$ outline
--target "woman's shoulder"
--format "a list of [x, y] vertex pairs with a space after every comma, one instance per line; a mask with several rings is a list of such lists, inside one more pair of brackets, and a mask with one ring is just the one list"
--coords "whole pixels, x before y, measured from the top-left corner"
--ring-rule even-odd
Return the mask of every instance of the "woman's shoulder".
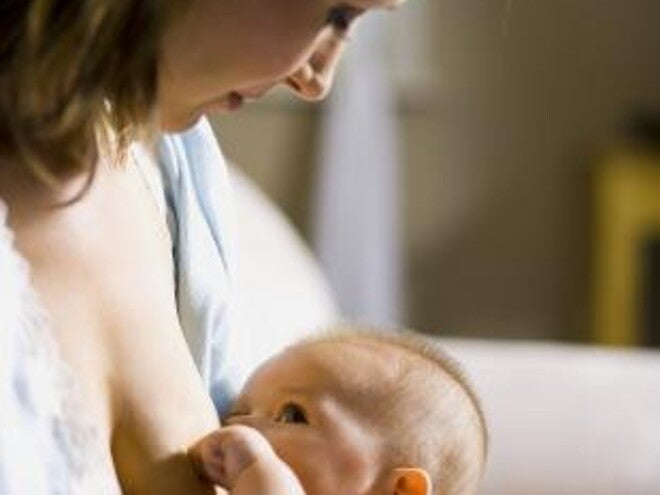
[[73, 202], [79, 196], [83, 198], [89, 182], [87, 174], [81, 174], [60, 183], [56, 186], [49, 185], [39, 179], [24, 167], [19, 166], [14, 162], [0, 161], [0, 198], [6, 206], [7, 214], [7, 222], [15, 232], [20, 241], [24, 234], [47, 232], [50, 227], [62, 227], [64, 222], [69, 222], [70, 226], [74, 228], [75, 223], [71, 222], [74, 208], [67, 208], [63, 206]]

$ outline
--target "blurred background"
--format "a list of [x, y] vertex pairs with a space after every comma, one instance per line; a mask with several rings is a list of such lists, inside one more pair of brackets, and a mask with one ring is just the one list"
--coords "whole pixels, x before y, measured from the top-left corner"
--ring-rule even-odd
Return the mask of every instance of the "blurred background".
[[394, 15], [385, 12], [365, 21], [352, 41], [332, 98], [322, 105], [307, 105], [279, 92], [232, 115], [212, 120], [226, 155], [269, 193], [319, 253], [344, 310], [351, 318], [406, 325], [436, 334], [474, 337], [593, 342], [620, 345], [660, 345], [660, 155], [657, 151], [660, 115], [660, 2], [653, 0], [411, 0]]

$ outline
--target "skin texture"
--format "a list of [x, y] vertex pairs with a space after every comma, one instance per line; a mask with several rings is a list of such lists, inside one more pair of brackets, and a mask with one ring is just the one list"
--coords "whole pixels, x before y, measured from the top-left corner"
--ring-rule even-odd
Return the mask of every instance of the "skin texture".
[[[125, 493], [208, 494], [214, 491], [195, 477], [184, 454], [191, 443], [219, 425], [214, 410], [190, 357], [179, 326], [175, 308], [170, 248], [165, 232], [165, 225], [135, 167], [116, 168], [101, 163], [97, 179], [88, 193], [78, 202], [66, 208], [54, 208], [52, 204], [78, 190], [81, 180], [57, 194], [57, 198], [16, 173], [9, 175], [8, 169], [0, 168], [0, 195], [9, 206], [9, 222], [16, 236], [16, 247], [30, 263], [32, 283], [48, 316], [63, 357], [80, 382], [84, 414], [106, 449], [101, 453], [116, 470]], [[153, 405], [170, 404], [168, 408]]]
[[[337, 68], [346, 44], [345, 40], [357, 19], [370, 10], [392, 8], [398, 3], [394, 0], [353, 0], [342, 2], [335, 0], [193, 0], [186, 14], [173, 27], [165, 39], [160, 81], [162, 120], [164, 128], [181, 130], [195, 121], [208, 109], [230, 110], [233, 91], [248, 100], [257, 98], [275, 86], [281, 84], [285, 85], [301, 98], [310, 101], [322, 99], [331, 88]], [[328, 22], [330, 12], [340, 14], [346, 25], [338, 26]]]
[[[249, 381], [235, 405], [234, 414], [227, 420], [228, 424], [244, 424], [255, 428], [267, 438], [277, 453], [296, 473], [308, 494], [320, 495], [369, 493], [381, 474], [378, 467], [379, 443], [378, 437], [347, 403], [344, 396], [347, 391], [356, 392], [362, 389], [364, 383], [373, 384], [379, 365], [371, 356], [350, 348], [340, 354], [325, 346], [293, 348], [261, 368]], [[299, 423], [295, 416], [297, 408], [304, 414], [307, 424]], [[360, 364], [361, 359], [368, 359], [370, 364]]]
[[[235, 495], [278, 495], [289, 482], [288, 494], [298, 494], [300, 487], [290, 475], [295, 474], [306, 495], [428, 495], [432, 494], [469, 495], [477, 493], [484, 466], [487, 435], [478, 398], [457, 363], [440, 349], [409, 333], [395, 335], [352, 331], [327, 336], [290, 347], [261, 366], [246, 384], [226, 422], [230, 425], [211, 434], [196, 444], [189, 453], [202, 476], [227, 488]], [[255, 492], [254, 483], [268, 477], [273, 485], [261, 483]]]
[[[229, 489], [233, 495], [299, 493], [299, 488], [288, 469], [294, 472], [307, 495], [318, 495], [396, 493], [414, 495], [425, 495], [430, 489], [430, 480], [424, 470], [403, 466], [392, 469], [383, 465], [382, 456], [381, 432], [372, 427], [373, 422], [354, 407], [357, 398], [379, 382], [382, 377], [391, 373], [386, 359], [371, 350], [345, 343], [339, 349], [336, 344], [294, 347], [275, 357], [260, 368], [247, 383], [227, 421], [229, 425], [198, 443], [191, 452], [200, 471], [208, 478]], [[267, 476], [279, 481], [257, 491], [253, 487], [255, 481]], [[264, 439], [272, 447], [272, 451], [263, 447]], [[234, 459], [244, 459], [241, 464]], [[288, 484], [290, 489], [281, 491]]]
[[191, 456], [201, 477], [221, 486], [233, 494], [294, 495], [304, 495], [303, 488], [293, 472], [276, 454], [264, 436], [255, 429], [240, 425], [235, 425], [222, 428], [201, 441], [190, 451], [195, 453]]
[[[40, 187], [6, 156], [0, 168], [0, 197], [9, 207], [9, 224], [15, 235], [16, 247], [30, 265], [33, 285], [48, 315], [63, 357], [80, 381], [84, 411], [106, 448], [103, 454], [113, 464], [125, 494], [210, 494], [216, 490], [195, 475], [186, 453], [191, 445], [219, 426], [213, 406], [197, 372], [182, 335], [176, 309], [171, 250], [163, 218], [134, 166], [114, 163], [102, 155], [93, 185], [80, 201], [64, 209], [52, 206], [72, 198], [81, 188], [85, 178], [72, 178], [56, 192]], [[189, 10], [171, 27], [163, 43], [158, 106], [164, 129], [181, 130], [195, 122], [207, 109], [230, 109], [231, 94], [238, 91], [246, 98], [255, 98], [278, 83], [288, 84], [300, 97], [314, 101], [328, 92], [344, 45], [343, 34], [325, 25], [329, 10], [339, 4], [325, 0], [193, 0]], [[389, 0], [355, 0], [354, 9], [388, 7]]]

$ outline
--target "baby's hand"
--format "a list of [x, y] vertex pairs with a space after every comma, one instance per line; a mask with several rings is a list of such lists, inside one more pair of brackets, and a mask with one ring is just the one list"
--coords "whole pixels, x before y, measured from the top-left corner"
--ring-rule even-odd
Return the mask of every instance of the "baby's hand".
[[198, 474], [212, 483], [226, 489], [233, 495], [305, 495], [302, 487], [290, 468], [278, 457], [264, 436], [255, 429], [241, 425], [233, 425], [219, 429], [205, 437], [189, 450], [189, 454]]

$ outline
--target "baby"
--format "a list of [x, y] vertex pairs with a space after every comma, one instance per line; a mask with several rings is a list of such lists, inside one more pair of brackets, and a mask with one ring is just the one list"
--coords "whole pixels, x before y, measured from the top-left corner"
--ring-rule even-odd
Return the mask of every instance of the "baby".
[[410, 334], [393, 334], [344, 332], [315, 338], [293, 345], [264, 364], [252, 375], [225, 421], [226, 426], [206, 437], [189, 451], [199, 473], [208, 480], [227, 489], [233, 495], [339, 495], [343, 494], [424, 495], [470, 495], [476, 493], [485, 462], [487, 443], [485, 420], [475, 393], [453, 360], [430, 343]]

